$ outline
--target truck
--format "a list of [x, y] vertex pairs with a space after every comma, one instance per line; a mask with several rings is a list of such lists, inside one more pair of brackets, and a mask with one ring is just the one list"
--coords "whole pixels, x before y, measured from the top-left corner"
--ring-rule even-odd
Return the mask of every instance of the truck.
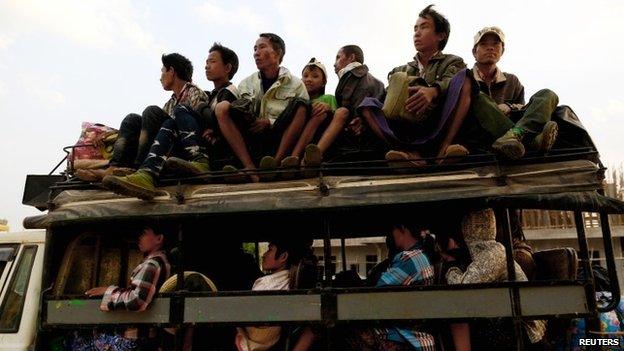
[[[510, 321], [515, 337], [510, 349], [524, 350], [521, 327], [523, 321], [536, 319], [547, 320], [551, 328], [574, 318], [586, 318], [590, 330], [596, 331], [598, 313], [611, 310], [619, 303], [620, 290], [616, 274], [609, 215], [624, 213], [624, 203], [603, 194], [604, 170], [594, 147], [552, 150], [547, 156], [530, 155], [518, 161], [501, 160], [492, 155], [473, 155], [455, 163], [422, 167], [401, 172], [387, 168], [383, 161], [333, 161], [318, 166], [315, 177], [255, 184], [203, 183], [206, 178], [223, 176], [216, 171], [198, 178], [171, 177], [160, 180], [158, 195], [151, 202], [116, 195], [96, 185], [72, 179], [70, 169], [59, 178], [29, 177], [24, 202], [49, 212], [24, 219], [24, 227], [37, 230], [28, 237], [39, 241], [2, 246], [1, 257], [7, 257], [2, 279], [2, 306], [8, 305], [7, 294], [25, 300], [21, 323], [11, 325], [27, 349], [46, 350], [70, 331], [102, 328], [148, 327], [175, 330], [192, 326], [208, 330], [250, 325], [282, 325], [287, 331], [302, 325], [312, 326], [322, 335], [320, 349], [339, 350], [339, 329], [345, 326], [377, 326], [418, 323], [435, 324], [493, 319]], [[385, 235], [390, 224], [400, 218], [430, 223], [446, 221], [445, 213], [476, 208], [494, 208], [499, 226], [499, 238], [505, 247], [508, 277], [515, 277], [513, 239], [510, 224], [510, 209], [544, 209], [573, 212], [578, 238], [578, 249], [560, 248], [534, 253], [541, 273], [536, 280], [522, 282], [512, 279], [494, 283], [397, 287], [338, 286], [331, 267], [331, 240]], [[324, 243], [322, 260], [314, 284], [287, 291], [266, 292], [222, 289], [217, 282], [214, 289], [191, 291], [184, 283], [190, 271], [203, 271], [207, 276], [231, 264], [221, 251], [232, 242], [256, 246], [275, 237], [317, 239]], [[114, 284], [122, 286], [141, 257], [134, 248], [137, 223], [154, 221], [169, 227], [168, 238], [174, 253], [175, 288], [156, 297], [146, 312], [99, 312], [99, 299], [85, 298], [84, 291], [91, 287]], [[584, 213], [597, 213], [605, 249], [612, 299], [605, 305], [597, 304], [585, 229]], [[11, 274], [25, 261], [35, 265], [25, 281]], [[176, 334], [175, 350], [182, 347], [181, 336]], [[550, 269], [554, 259], [566, 269]], [[576, 274], [579, 266], [588, 273], [581, 278]], [[287, 333], [284, 349], [291, 346]], [[1, 346], [10, 339], [3, 333]]]

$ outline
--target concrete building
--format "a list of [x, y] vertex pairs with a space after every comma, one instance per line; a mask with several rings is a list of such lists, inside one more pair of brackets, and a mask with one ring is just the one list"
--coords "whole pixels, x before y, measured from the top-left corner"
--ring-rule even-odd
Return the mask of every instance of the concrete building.
[[0, 232], [8, 232], [9, 230], [9, 228], [8, 223], [6, 219], [0, 219]]

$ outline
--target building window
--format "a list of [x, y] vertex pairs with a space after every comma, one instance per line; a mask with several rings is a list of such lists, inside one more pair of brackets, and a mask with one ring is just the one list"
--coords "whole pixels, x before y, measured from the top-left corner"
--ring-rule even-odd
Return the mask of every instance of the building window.
[[366, 255], [366, 273], [370, 272], [370, 271], [378, 262], [378, 256], [376, 255]]

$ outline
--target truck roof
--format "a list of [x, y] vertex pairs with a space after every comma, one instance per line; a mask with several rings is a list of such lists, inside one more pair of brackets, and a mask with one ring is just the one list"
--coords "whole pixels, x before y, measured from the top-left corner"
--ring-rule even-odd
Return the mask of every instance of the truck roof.
[[516, 198], [523, 199], [524, 208], [582, 209], [587, 211], [601, 209], [616, 213], [624, 212], [624, 205], [619, 201], [602, 197], [596, 191], [602, 188], [601, 165], [586, 159], [578, 159], [555, 162], [528, 164], [503, 164], [497, 163], [441, 172], [400, 175], [341, 175], [269, 183], [228, 185], [222, 184], [182, 184], [161, 187], [159, 196], [150, 201], [120, 196], [101, 189], [76, 190], [70, 189], [61, 191], [52, 201], [51, 209], [47, 215], [27, 218], [24, 223], [26, 228], [41, 228], [61, 224], [98, 222], [117, 219], [136, 219], [147, 216], [158, 217], [197, 217], [243, 213], [321, 211], [362, 208], [389, 205], [429, 204], [443, 201], [468, 200], [513, 202]]

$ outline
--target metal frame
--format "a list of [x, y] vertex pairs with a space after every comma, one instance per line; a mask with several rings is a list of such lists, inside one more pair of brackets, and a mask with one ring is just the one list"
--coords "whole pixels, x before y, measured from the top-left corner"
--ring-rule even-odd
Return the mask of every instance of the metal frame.
[[[483, 318], [515, 318], [519, 320], [543, 318], [552, 315], [573, 317], [586, 316], [592, 313], [585, 299], [585, 285], [569, 282], [562, 282], [546, 285], [527, 282], [523, 283], [506, 282], [487, 284], [473, 284], [458, 286], [428, 286], [342, 289], [328, 288], [308, 290], [265, 292], [179, 293], [157, 298], [148, 311], [139, 314], [127, 311], [114, 311], [103, 313], [98, 311], [100, 299], [91, 299], [63, 297], [47, 299], [45, 303], [45, 327], [108, 324], [165, 324], [169, 325], [190, 324], [235, 325], [290, 323], [315, 323], [332, 327], [337, 324], [356, 322], [390, 323], [395, 322], [411, 322], [425, 320], [469, 320]], [[519, 305], [525, 313], [518, 316], [513, 309]], [[433, 297], [441, 303], [430, 304]], [[518, 292], [518, 303], [514, 297], [514, 291]]]

